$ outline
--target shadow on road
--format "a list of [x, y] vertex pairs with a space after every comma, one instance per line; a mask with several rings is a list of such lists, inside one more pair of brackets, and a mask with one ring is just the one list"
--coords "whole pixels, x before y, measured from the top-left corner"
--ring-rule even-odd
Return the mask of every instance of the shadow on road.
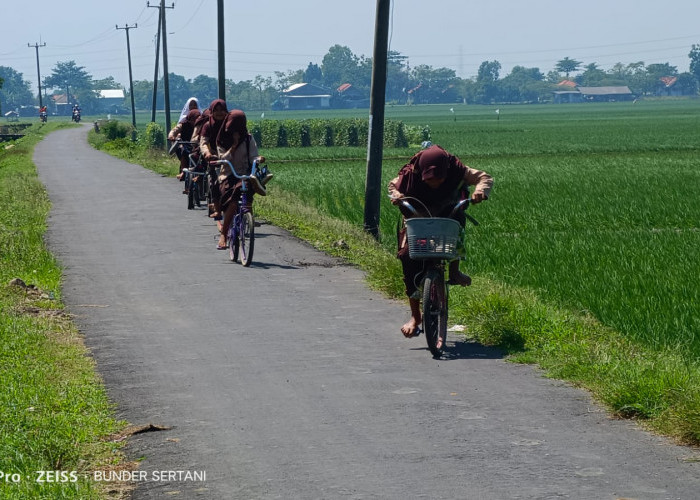
[[[459, 340], [450, 342], [448, 338], [448, 342], [444, 350], [443, 355], [438, 359], [443, 360], [476, 359], [502, 359], [505, 357], [503, 353], [497, 349], [480, 344], [476, 342]], [[414, 350], [422, 350], [429, 351], [423, 339], [423, 346], [414, 348]]]

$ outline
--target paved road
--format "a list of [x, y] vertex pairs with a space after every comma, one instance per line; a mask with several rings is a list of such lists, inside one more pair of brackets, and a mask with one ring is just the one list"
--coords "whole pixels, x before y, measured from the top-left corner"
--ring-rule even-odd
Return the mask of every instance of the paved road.
[[[493, 351], [451, 338], [446, 359], [434, 361], [424, 347], [424, 338], [405, 340], [399, 332], [407, 307], [368, 290], [359, 271], [339, 263], [267, 224], [258, 228], [254, 265], [248, 269], [228, 261], [227, 253], [215, 250], [216, 232], [202, 210], [188, 211], [178, 182], [90, 149], [85, 140], [87, 126], [53, 133], [37, 146], [34, 158], [53, 205], [49, 220], [48, 244], [64, 266], [64, 299], [82, 331], [120, 416], [135, 425], [155, 424], [171, 429], [134, 435], [126, 451], [131, 459], [139, 459], [147, 480], [137, 482], [134, 498], [282, 499], [562, 499], [697, 499], [700, 491], [699, 463], [688, 459], [694, 452], [638, 430], [631, 422], [611, 420], [584, 392], [545, 378], [535, 369], [506, 362]], [[192, 476], [164, 476], [158, 471], [189, 471]], [[201, 472], [206, 472], [206, 481], [187, 481]]]

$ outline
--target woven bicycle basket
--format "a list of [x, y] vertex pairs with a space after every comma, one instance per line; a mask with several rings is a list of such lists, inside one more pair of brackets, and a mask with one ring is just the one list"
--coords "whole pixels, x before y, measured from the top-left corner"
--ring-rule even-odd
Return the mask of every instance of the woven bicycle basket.
[[411, 218], [406, 221], [406, 232], [410, 259], [456, 259], [460, 230], [460, 226], [457, 221], [447, 218]]

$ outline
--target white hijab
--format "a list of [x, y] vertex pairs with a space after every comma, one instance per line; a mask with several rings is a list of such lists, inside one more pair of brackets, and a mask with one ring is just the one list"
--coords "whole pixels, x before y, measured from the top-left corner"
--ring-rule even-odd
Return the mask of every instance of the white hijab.
[[190, 110], [190, 104], [193, 100], [197, 105], [197, 109], [199, 109], [201, 115], [201, 109], [199, 105], [198, 99], [196, 97], [192, 97], [188, 99], [183, 108], [180, 116], [178, 120], [178, 124], [184, 122]]

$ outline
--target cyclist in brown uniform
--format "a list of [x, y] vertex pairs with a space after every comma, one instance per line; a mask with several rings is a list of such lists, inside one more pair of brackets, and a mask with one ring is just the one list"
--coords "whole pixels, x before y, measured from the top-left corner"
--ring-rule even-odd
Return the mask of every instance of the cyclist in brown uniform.
[[[493, 184], [493, 179], [489, 174], [466, 166], [456, 157], [437, 145], [433, 145], [428, 148], [415, 154], [408, 163], [401, 168], [397, 177], [389, 182], [389, 194], [394, 204], [398, 205], [398, 198], [410, 197], [421, 201], [413, 206], [421, 212], [426, 207], [432, 217], [449, 217], [454, 206], [463, 197], [468, 197], [468, 186], [475, 186], [470, 200], [475, 204], [487, 199]], [[404, 227], [398, 234], [398, 249], [397, 258], [401, 260], [404, 277], [404, 282], [411, 312], [411, 319], [402, 326], [401, 330], [406, 338], [414, 337], [422, 319], [420, 308], [420, 300], [417, 294], [417, 285], [422, 268], [421, 262], [410, 259]], [[452, 260], [449, 265], [449, 278], [452, 283], [464, 286], [471, 285], [471, 278], [459, 270], [459, 260]], [[461, 211], [453, 216], [463, 227], [465, 223], [465, 212]], [[407, 218], [411, 214], [403, 213]]]

